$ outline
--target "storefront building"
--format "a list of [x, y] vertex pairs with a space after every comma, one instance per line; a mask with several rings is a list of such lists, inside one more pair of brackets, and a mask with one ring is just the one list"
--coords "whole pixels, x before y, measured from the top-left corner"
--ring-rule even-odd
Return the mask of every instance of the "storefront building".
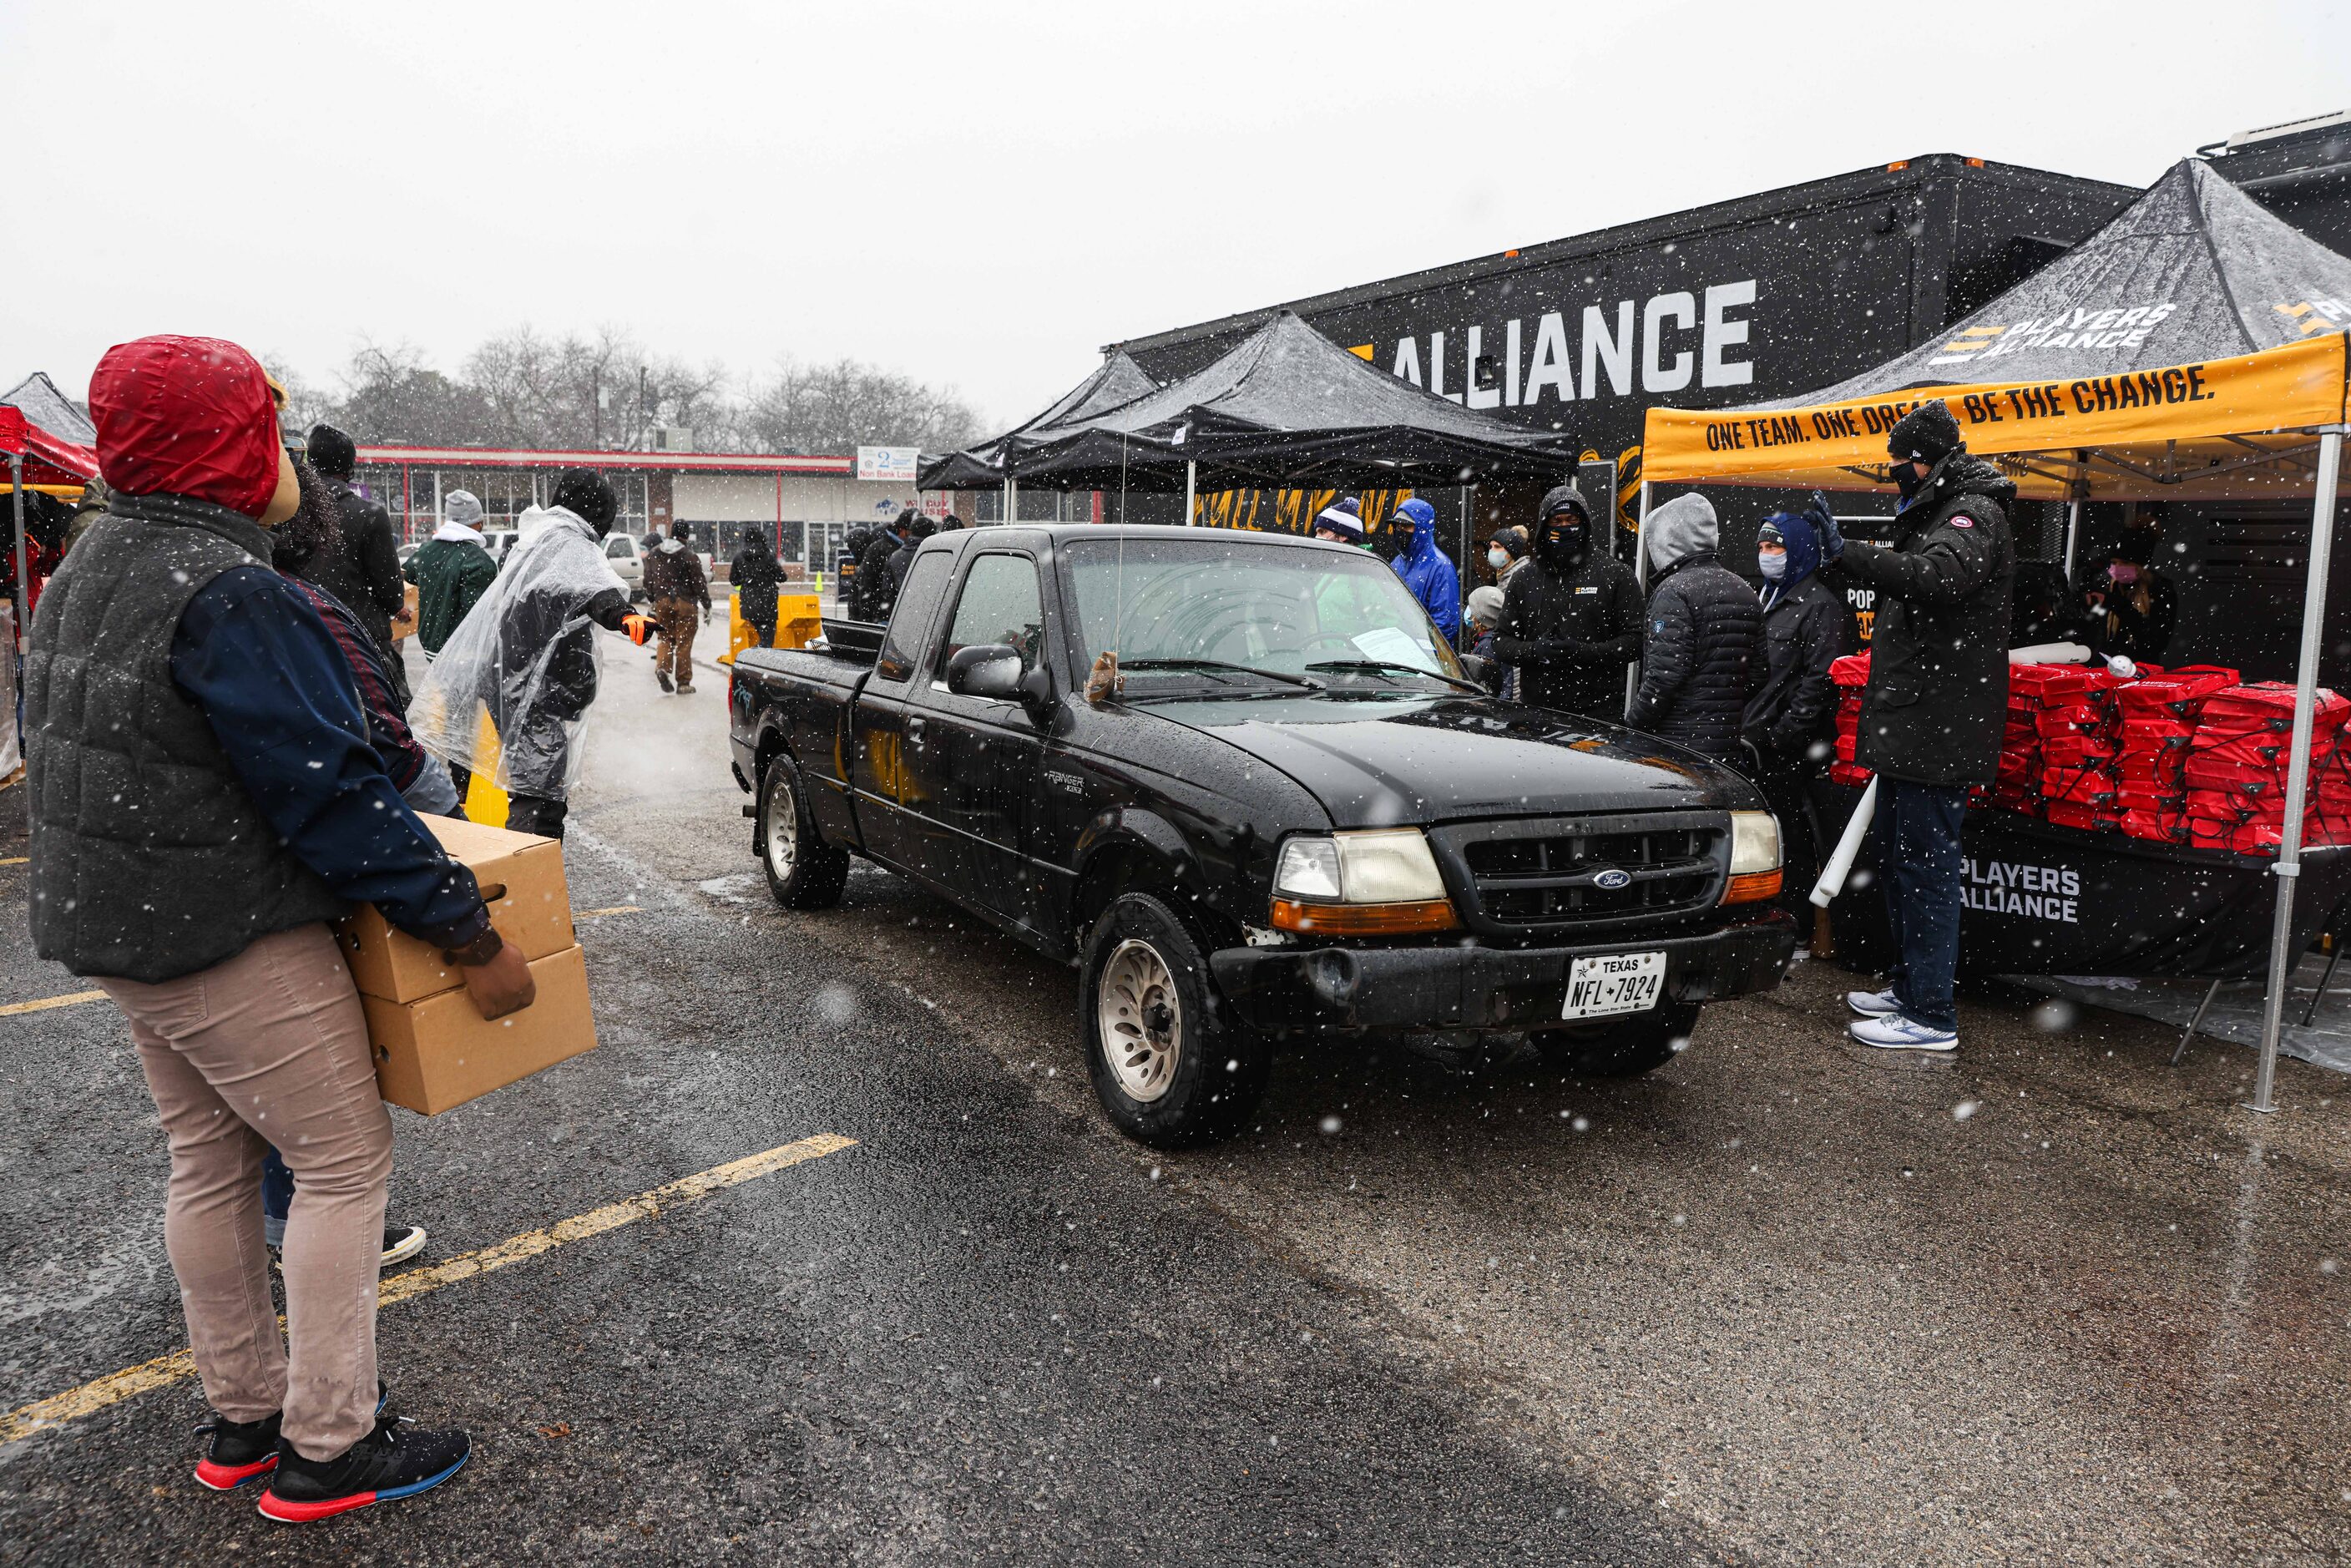
[[[549, 502], [558, 473], [572, 466], [599, 470], [612, 485], [621, 504], [616, 528], [640, 536], [679, 520], [689, 525], [700, 548], [725, 558], [755, 528], [768, 532], [780, 559], [789, 563], [826, 562], [837, 556], [849, 527], [893, 516], [925, 498], [906, 486], [859, 481], [854, 456], [803, 455], [541, 451], [364, 445], [359, 448], [358, 488], [387, 507], [402, 542], [423, 542], [440, 523], [447, 494], [465, 489], [482, 503], [486, 528], [509, 530], [524, 509]], [[932, 497], [935, 511], [946, 499]]]

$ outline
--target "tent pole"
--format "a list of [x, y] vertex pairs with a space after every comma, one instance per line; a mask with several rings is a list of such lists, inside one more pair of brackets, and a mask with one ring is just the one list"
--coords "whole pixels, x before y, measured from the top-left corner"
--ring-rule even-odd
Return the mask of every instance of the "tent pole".
[[2297, 669], [2296, 697], [2290, 747], [2283, 839], [2273, 872], [2278, 879], [2260, 1055], [2253, 1098], [2244, 1108], [2262, 1113], [2274, 1113], [2273, 1084], [2287, 987], [2301, 954], [2292, 950], [2293, 911], [2301, 852], [2326, 590], [2345, 426], [2337, 425], [2322, 432]]
[[2078, 496], [2069, 500], [2068, 506], [2064, 556], [2064, 572], [2069, 587], [2073, 583], [2082, 502]]
[[[1470, 549], [1472, 529], [1471, 508], [1471, 486], [1464, 485], [1460, 486], [1460, 520], [1458, 570], [1457, 573], [1457, 593], [1462, 603], [1457, 605], [1457, 611], [1466, 609], [1466, 601], [1472, 572]], [[1468, 630], [1465, 614], [1458, 636]], [[1469, 640], [1474, 647], [1475, 639]]]
[[[1649, 515], [1652, 491], [1650, 484], [1644, 479], [1638, 494], [1635, 544], [1636, 581], [1646, 603], [1646, 526]], [[1629, 707], [1638, 689], [1639, 667], [1637, 661], [1626, 666], [1625, 704]]]
[[16, 635], [16, 651], [20, 660], [27, 649], [26, 605], [28, 592], [24, 498], [24, 457], [20, 452], [11, 454], [9, 463], [13, 491]]
[[1196, 460], [1187, 459], [1186, 474], [1185, 514], [1185, 526], [1194, 526], [1196, 521], [1195, 507], [1196, 503]]

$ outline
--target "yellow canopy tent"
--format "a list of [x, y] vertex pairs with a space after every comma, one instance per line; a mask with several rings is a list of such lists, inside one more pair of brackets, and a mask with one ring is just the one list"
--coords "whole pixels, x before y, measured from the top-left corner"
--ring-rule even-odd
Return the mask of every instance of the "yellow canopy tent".
[[1656, 485], [1729, 485], [1888, 493], [1886, 434], [1904, 413], [1932, 398], [1947, 403], [1971, 451], [1994, 462], [2028, 498], [2073, 502], [2065, 559], [2069, 577], [2082, 501], [2310, 499], [2313, 506], [2288, 776], [2260, 1068], [2252, 1108], [2269, 1111], [2292, 949], [2293, 907], [2308, 787], [2312, 726], [2351, 370], [2351, 261], [2307, 239], [2192, 159], [2176, 166], [2096, 235], [1952, 328], [1890, 361], [1814, 395], [1771, 405], [1713, 411], [1649, 410], [1644, 436], [1641, 515]]

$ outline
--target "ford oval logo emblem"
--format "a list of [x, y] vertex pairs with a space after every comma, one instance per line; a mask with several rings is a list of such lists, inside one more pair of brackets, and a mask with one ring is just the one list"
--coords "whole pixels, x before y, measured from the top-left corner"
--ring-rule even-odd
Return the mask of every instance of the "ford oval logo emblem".
[[1597, 872], [1593, 878], [1593, 885], [1600, 890], [1608, 891], [1619, 890], [1629, 885], [1633, 879], [1631, 873], [1620, 868], [1609, 867]]

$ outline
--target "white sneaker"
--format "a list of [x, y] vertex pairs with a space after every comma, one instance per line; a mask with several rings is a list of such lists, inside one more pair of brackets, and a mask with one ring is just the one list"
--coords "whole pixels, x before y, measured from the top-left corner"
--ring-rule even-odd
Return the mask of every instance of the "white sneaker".
[[1847, 993], [1845, 998], [1850, 1009], [1856, 1014], [1865, 1018], [1881, 1018], [1899, 1013], [1899, 1004], [1892, 988], [1877, 992], [1851, 991]]
[[1946, 1030], [1926, 1025], [1897, 1012], [1880, 1017], [1857, 1019], [1848, 1027], [1851, 1037], [1863, 1044], [1885, 1050], [1932, 1052], [1954, 1052], [1959, 1045], [1956, 1030]]

